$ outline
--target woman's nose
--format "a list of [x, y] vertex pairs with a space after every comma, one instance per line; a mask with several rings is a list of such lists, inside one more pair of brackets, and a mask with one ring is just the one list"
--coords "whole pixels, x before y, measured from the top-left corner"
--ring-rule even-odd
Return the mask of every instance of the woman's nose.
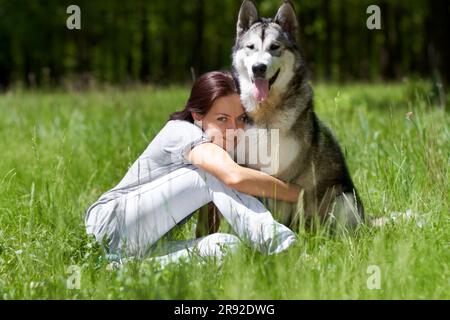
[[236, 119], [232, 121], [229, 121], [229, 123], [227, 129], [237, 130], [236, 129], [238, 128], [237, 121]]
[[237, 125], [237, 121], [233, 120], [229, 121], [225, 129], [225, 133], [223, 134], [227, 135], [228, 133], [228, 139], [234, 138], [235, 135], [238, 127]]

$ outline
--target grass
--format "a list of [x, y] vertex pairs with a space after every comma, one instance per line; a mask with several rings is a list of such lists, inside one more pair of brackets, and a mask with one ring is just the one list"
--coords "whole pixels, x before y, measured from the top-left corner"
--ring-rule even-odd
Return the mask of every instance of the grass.
[[[132, 262], [119, 269], [110, 271], [99, 247], [85, 235], [83, 218], [85, 209], [102, 193], [115, 185], [164, 124], [170, 112], [182, 109], [190, 88], [176, 87], [161, 89], [146, 87], [125, 90], [105, 89], [80, 93], [56, 91], [12, 91], [0, 96], [0, 289], [0, 299], [376, 299], [450, 299], [449, 272], [449, 195], [450, 118], [448, 112], [435, 106], [429, 93], [429, 84], [406, 83], [361, 85], [315, 85], [316, 109], [321, 119], [332, 128], [344, 151], [355, 183], [360, 192], [368, 215], [375, 217], [387, 217], [393, 212], [405, 212], [409, 209], [418, 215], [417, 219], [399, 220], [382, 228], [365, 227], [354, 237], [327, 237], [320, 233], [299, 232], [299, 242], [293, 249], [278, 256], [263, 256], [243, 247], [236, 255], [228, 256], [220, 267], [209, 261], [201, 265], [196, 260], [170, 265], [162, 270], [156, 265], [148, 262]], [[68, 289], [67, 280], [72, 276], [69, 266], [78, 266], [81, 274], [80, 289]], [[175, 238], [193, 238], [194, 218], [174, 232]], [[380, 289], [370, 290], [367, 285], [371, 278], [369, 266], [376, 265], [380, 272]]]

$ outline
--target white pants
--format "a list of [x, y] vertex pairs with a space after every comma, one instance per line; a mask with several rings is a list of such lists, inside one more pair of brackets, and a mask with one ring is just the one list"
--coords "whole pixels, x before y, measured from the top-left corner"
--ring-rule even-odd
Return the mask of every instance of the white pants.
[[[226, 234], [215, 234], [195, 240], [186, 241], [182, 243], [178, 242], [171, 248], [167, 248], [166, 253], [170, 252], [168, 256], [175, 257], [186, 256], [191, 249], [196, 248], [201, 255], [221, 255], [220, 248], [222, 244], [234, 248], [238, 242], [242, 241], [262, 253], [269, 254], [279, 253], [287, 248], [296, 241], [295, 235], [290, 229], [274, 220], [271, 214], [257, 198], [240, 192], [228, 187], [220, 180], [203, 170], [193, 165], [186, 165], [152, 181], [125, 192], [115, 200], [91, 206], [90, 213], [86, 217], [86, 227], [88, 234], [93, 234], [99, 242], [107, 241], [110, 253], [117, 254], [121, 256], [144, 256], [153, 250], [157, 241], [175, 226], [191, 216], [196, 210], [212, 201], [220, 211], [238, 237]], [[180, 250], [173, 252], [174, 246]]]

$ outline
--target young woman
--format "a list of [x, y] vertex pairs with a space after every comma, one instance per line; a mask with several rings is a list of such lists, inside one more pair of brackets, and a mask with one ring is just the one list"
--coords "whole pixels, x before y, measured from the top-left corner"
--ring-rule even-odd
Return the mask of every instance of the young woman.
[[298, 186], [286, 183], [262, 172], [241, 166], [235, 162], [227, 151], [236, 141], [236, 136], [226, 134], [244, 128], [246, 117], [233, 79], [228, 72], [210, 72], [198, 78], [195, 82], [184, 110], [172, 114], [169, 120], [131, 167], [117, 186], [102, 195], [86, 212], [85, 220], [87, 233], [94, 235], [97, 240], [106, 244], [110, 254], [142, 257], [153, 252], [158, 240], [177, 225], [185, 221], [198, 209], [210, 203], [215, 205], [230, 225], [237, 236], [217, 233], [196, 239], [166, 246], [167, 257], [187, 256], [194, 248], [202, 255], [222, 255], [221, 245], [234, 248], [241, 240], [263, 253], [270, 254], [281, 252], [295, 242], [295, 235], [291, 230], [275, 221], [270, 213], [256, 197], [269, 197], [297, 203], [300, 190]]

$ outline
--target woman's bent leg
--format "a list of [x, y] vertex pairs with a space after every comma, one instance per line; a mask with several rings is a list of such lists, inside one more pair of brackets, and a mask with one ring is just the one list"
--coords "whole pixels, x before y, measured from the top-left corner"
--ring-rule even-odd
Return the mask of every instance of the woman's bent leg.
[[148, 260], [159, 262], [162, 267], [171, 262], [177, 262], [181, 259], [189, 259], [193, 254], [197, 254], [202, 257], [216, 257], [220, 263], [223, 256], [228, 252], [235, 252], [240, 241], [236, 236], [230, 234], [220, 233], [215, 233], [210, 235], [192, 240], [178, 241], [173, 241], [164, 243], [160, 246], [158, 246], [157, 251], [152, 251], [159, 256], [149, 258]]
[[203, 180], [197, 172], [188, 167], [184, 167], [173, 171], [149, 183], [144, 184], [121, 197], [121, 209], [117, 214], [117, 222], [116, 231], [112, 243], [112, 248], [124, 251], [125, 255], [145, 256], [152, 245], [174, 227], [188, 217], [199, 208], [211, 201], [211, 195]]
[[[144, 184], [120, 197], [116, 210], [116, 220], [115, 227], [110, 240], [110, 251], [124, 251], [125, 255], [145, 255], [150, 247], [160, 238], [181, 221], [212, 200], [241, 240], [247, 240], [251, 247], [267, 254], [277, 253], [285, 249], [295, 241], [295, 235], [291, 230], [275, 221], [270, 213], [257, 198], [231, 189], [214, 176], [195, 166], [190, 165], [171, 172], [149, 183]], [[107, 214], [98, 210], [97, 215]]]
[[211, 196], [214, 203], [242, 241], [244, 241], [252, 248], [266, 254], [273, 254], [278, 253], [286, 249], [296, 241], [296, 236], [292, 230], [274, 220], [272, 215], [256, 197], [240, 192], [227, 186], [214, 176], [202, 171], [205, 176], [206, 182], [211, 191]]

